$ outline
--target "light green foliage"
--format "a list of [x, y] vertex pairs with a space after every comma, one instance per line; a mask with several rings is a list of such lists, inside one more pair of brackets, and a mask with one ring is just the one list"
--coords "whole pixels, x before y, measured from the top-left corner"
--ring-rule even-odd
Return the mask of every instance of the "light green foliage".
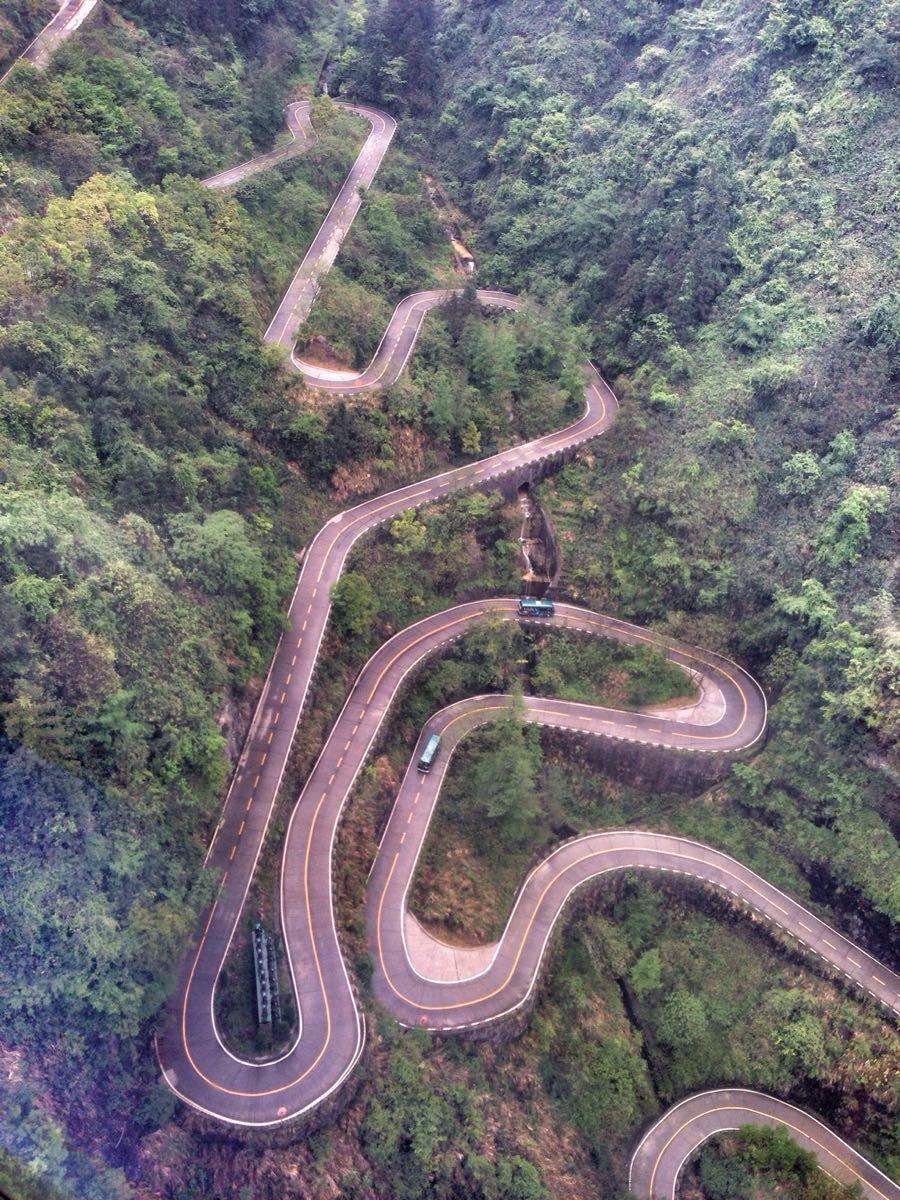
[[888, 508], [889, 495], [887, 487], [883, 485], [856, 484], [852, 486], [848, 493], [828, 518], [819, 539], [819, 556], [828, 566], [836, 567], [857, 562], [871, 535], [871, 518], [882, 515]]
[[377, 602], [370, 583], [364, 576], [356, 572], [347, 572], [331, 588], [331, 600], [333, 607], [333, 615], [338, 631], [344, 634], [363, 635], [369, 631], [377, 611]]
[[784, 478], [778, 486], [778, 491], [787, 496], [804, 496], [814, 491], [821, 478], [822, 470], [818, 459], [811, 451], [799, 451], [783, 464]]
[[629, 981], [636, 994], [640, 997], [657, 990], [661, 987], [661, 965], [658, 947], [653, 947], [640, 956], [635, 962], [629, 973]]

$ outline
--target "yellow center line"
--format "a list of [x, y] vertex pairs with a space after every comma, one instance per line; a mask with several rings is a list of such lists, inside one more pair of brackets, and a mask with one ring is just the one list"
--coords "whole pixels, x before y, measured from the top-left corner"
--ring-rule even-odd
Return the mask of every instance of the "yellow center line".
[[239, 827], [238, 834], [239, 838], [241, 836], [245, 827], [245, 822], [246, 821], [242, 820]]
[[[653, 1198], [656, 1175], [662, 1158], [674, 1140], [693, 1123], [703, 1118], [720, 1112], [749, 1113], [769, 1120], [773, 1119], [814, 1145], [829, 1158], [840, 1164], [857, 1179], [863, 1179], [858, 1170], [849, 1162], [805, 1130], [780, 1116], [742, 1105], [710, 1108], [689, 1118], [670, 1137], [658, 1154], [650, 1177], [648, 1195]], [[884, 1200], [888, 1200], [887, 1196], [868, 1181], [864, 1181], [873, 1192]], [[841, 1142], [836, 1134], [834, 1140]]]
[[[562, 867], [547, 883], [534, 903], [524, 928], [518, 940], [516, 952], [505, 979], [491, 991], [462, 1001], [440, 1005], [422, 1005], [399, 990], [394, 983], [383, 956], [381, 936], [382, 910], [399, 857], [395, 857], [384, 884], [379, 901], [376, 919], [376, 944], [383, 974], [391, 990], [404, 1002], [416, 1009], [432, 1011], [448, 1011], [484, 1002], [499, 994], [507, 986], [514, 975], [541, 907], [547, 894], [563, 876], [590, 860], [619, 852], [622, 847], [612, 846], [590, 851]], [[693, 854], [672, 849], [665, 849], [665, 855], [697, 863], [702, 869], [714, 866], [725, 875], [735, 880], [745, 888], [764, 899], [774, 908], [787, 916], [787, 911], [754, 885], [719, 862], [709, 863]], [[693, 872], [701, 879], [705, 877], [702, 871]], [[413, 816], [411, 810], [407, 819], [407, 825]]]

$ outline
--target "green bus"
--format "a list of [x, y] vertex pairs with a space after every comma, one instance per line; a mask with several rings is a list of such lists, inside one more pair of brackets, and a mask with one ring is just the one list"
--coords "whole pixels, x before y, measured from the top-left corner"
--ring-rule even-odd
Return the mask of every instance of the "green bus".
[[519, 598], [517, 611], [519, 616], [544, 617], [553, 617], [555, 609], [552, 601], [545, 599], [538, 599], [525, 597], [520, 599]]
[[440, 737], [436, 734], [431, 734], [420, 757], [417, 766], [419, 771], [425, 773], [429, 772], [440, 744]]

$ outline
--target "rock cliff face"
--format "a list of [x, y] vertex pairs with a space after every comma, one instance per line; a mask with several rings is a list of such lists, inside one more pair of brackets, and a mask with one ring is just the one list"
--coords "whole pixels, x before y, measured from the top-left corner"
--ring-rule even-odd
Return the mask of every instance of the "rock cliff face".
[[524, 517], [519, 540], [525, 568], [523, 576], [524, 592], [541, 597], [555, 581], [559, 572], [559, 552], [550, 521], [545, 511], [535, 500], [529, 485], [525, 484], [519, 489], [519, 503]]

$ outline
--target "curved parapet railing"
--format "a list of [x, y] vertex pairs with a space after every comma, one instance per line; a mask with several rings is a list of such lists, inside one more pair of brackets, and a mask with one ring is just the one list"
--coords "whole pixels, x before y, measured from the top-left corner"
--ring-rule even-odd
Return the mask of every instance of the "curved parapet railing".
[[[219, 888], [194, 948], [182, 961], [167, 1027], [156, 1047], [163, 1075], [176, 1094], [203, 1113], [240, 1126], [275, 1126], [317, 1106], [348, 1077], [363, 1050], [364, 1030], [338, 942], [331, 891], [331, 860], [339, 815], [398, 690], [416, 665], [483, 619], [516, 620], [515, 600], [483, 600], [425, 618], [387, 641], [363, 669], [294, 808], [285, 841], [281, 878], [281, 919], [301, 1022], [296, 1042], [278, 1060], [262, 1063], [243, 1060], [223, 1045], [214, 1018], [214, 991], [254, 872], [312, 676], [330, 609], [330, 590], [357, 538], [398, 513], [465, 487], [482, 487], [567, 453], [609, 428], [617, 411], [616, 398], [592, 365], [585, 366], [585, 411], [579, 419], [558, 432], [365, 502], [327, 522], [307, 553], [278, 646], [205, 862], [219, 877]], [[451, 983], [425, 978], [411, 966], [402, 931], [406, 892], [442, 777], [416, 782], [412, 769], [403, 785], [373, 869], [368, 902], [373, 944], [378, 953], [376, 989], [401, 1020], [438, 1029], [466, 1028], [497, 1017], [521, 1003], [533, 987], [549, 933], [571, 890], [607, 871], [632, 866], [687, 874], [733, 892], [896, 1012], [899, 978], [806, 910], [726, 855], [693, 842], [635, 830], [587, 835], [561, 846], [527, 878], [503, 936], [479, 971]], [[574, 631], [660, 645], [672, 660], [709, 681], [722, 703], [705, 721], [694, 712], [634, 713], [531, 697], [525, 701], [526, 718], [579, 733], [702, 753], [746, 751], [764, 735], [765, 697], [750, 676], [728, 660], [669, 642], [627, 623], [560, 605], [556, 623]], [[427, 312], [457, 289], [430, 290], [407, 297], [397, 306], [371, 364], [362, 372], [334, 372], [304, 362], [294, 352], [296, 337], [397, 129], [392, 118], [364, 105], [346, 105], [370, 123], [371, 131], [266, 331], [265, 342], [283, 346], [290, 366], [311, 386], [338, 393], [390, 386], [404, 370]], [[645, 1136], [634, 1157], [633, 1186], [643, 1186], [642, 1163], [665, 1131], [665, 1143], [653, 1159], [646, 1196], [673, 1183], [694, 1136], [711, 1137], [720, 1118], [707, 1106], [668, 1135], [667, 1117]], [[306, 101], [285, 109], [291, 142], [203, 181], [209, 188], [224, 188], [307, 148], [315, 139]], [[98, 0], [68, 0], [20, 58], [43, 67], [57, 44], [81, 25]], [[437, 715], [430, 728], [465, 730], [508, 702], [503, 697], [476, 697]], [[519, 301], [506, 293], [482, 289], [481, 304], [515, 309]], [[896, 1200], [897, 1188], [881, 1176], [873, 1182], [858, 1172], [873, 1195]], [[756, 1100], [715, 1107], [751, 1120]]]
[[[900, 1015], [900, 977], [779, 889], [727, 854], [686, 838], [633, 829], [586, 834], [563, 843], [529, 874], [519, 893], [503, 934], [486, 958], [482, 946], [477, 970], [431, 976], [408, 947], [408, 892], [453, 750], [466, 732], [508, 710], [511, 698], [497, 695], [468, 698], [443, 710], [428, 722], [405, 775], [370, 875], [366, 900], [369, 945], [374, 965], [373, 987], [376, 998], [401, 1023], [437, 1031], [468, 1029], [505, 1017], [531, 997], [551, 932], [573, 891], [608, 873], [629, 870], [657, 871], [685, 876], [725, 891], [819, 957], [859, 989]], [[718, 687], [726, 701], [722, 716], [710, 725], [681, 724], [674, 709], [668, 719], [563, 700], [529, 696], [522, 700], [522, 719], [573, 734], [615, 738], [674, 749], [719, 753], [749, 748], [761, 736], [765, 723], [765, 702], [754, 680], [734, 664], [721, 665], [702, 653], [668, 648], [668, 657], [693, 672], [701, 672]], [[610, 619], [581, 610], [562, 610], [568, 628], [610, 636], [620, 632]], [[427, 775], [417, 770], [418, 753], [432, 734], [440, 734], [442, 749], [433, 769]]]
[[[398, 691], [413, 668], [485, 619], [518, 620], [516, 599], [474, 601], [425, 618], [384, 642], [361, 671], [293, 810], [284, 845], [281, 879], [281, 922], [303, 1027], [294, 1046], [277, 1062], [262, 1064], [242, 1060], [231, 1054], [218, 1037], [213, 1010], [214, 989], [237, 922], [261, 846], [327, 616], [328, 590], [316, 606], [320, 577], [335, 578], [357, 533], [350, 526], [345, 537], [326, 525], [323, 549], [308, 556], [301, 578], [303, 600], [292, 607], [292, 629], [282, 642], [211, 849], [209, 864], [223, 872], [219, 892], [195, 952], [183, 962], [168, 1028], [158, 1044], [160, 1062], [171, 1088], [202, 1111], [239, 1124], [268, 1125], [304, 1113], [336, 1089], [351, 1070], [362, 1047], [362, 1027], [342, 955], [334, 919], [331, 885], [331, 859], [341, 811]], [[731, 699], [716, 725], [664, 723], [655, 717], [596, 709], [596, 730], [631, 738], [635, 722], [646, 725], [647, 737], [668, 724], [671, 742], [661, 733], [662, 743], [703, 750], [735, 750], [756, 742], [765, 724], [765, 703], [755, 684], [739, 669], [705, 665]], [[641, 630], [567, 605], [559, 607], [559, 623], [571, 630], [633, 639]], [[322, 624], [308, 625], [318, 607]], [[574, 704], [580, 718], [588, 710]]]
[[684, 1164], [703, 1143], [717, 1135], [747, 1125], [767, 1126], [786, 1129], [800, 1146], [815, 1155], [820, 1167], [834, 1179], [844, 1184], [859, 1184], [867, 1200], [900, 1200], [900, 1187], [823, 1123], [800, 1108], [765, 1094], [745, 1089], [729, 1088], [704, 1092], [687, 1098], [669, 1109], [642, 1137], [632, 1157], [629, 1175], [629, 1189], [638, 1200], [675, 1200], [678, 1177]]
[[[356, 539], [398, 513], [467, 486], [484, 486], [566, 453], [609, 428], [618, 410], [615, 397], [592, 365], [585, 365], [585, 414], [566, 429], [376, 498], [332, 518], [316, 535], [306, 555], [281, 639], [206, 861], [222, 875], [219, 890], [195, 950], [182, 964], [168, 1028], [156, 1047], [165, 1078], [175, 1092], [201, 1111], [231, 1123], [252, 1126], [274, 1125], [308, 1111], [341, 1086], [360, 1056], [365, 1035], [335, 928], [330, 865], [339, 815], [397, 691], [414, 666], [485, 618], [517, 620], [515, 600], [484, 600], [435, 614], [398, 633], [380, 648], [362, 671], [293, 810], [284, 846], [281, 879], [281, 922], [302, 1023], [295, 1044], [275, 1062], [255, 1063], [232, 1054], [218, 1037], [213, 1010], [215, 987], [249, 887], [315, 665], [330, 608], [330, 592]], [[404, 871], [408, 882], [420, 843], [401, 827], [396, 839], [409, 849], [401, 855], [384, 842], [369, 885], [370, 923], [382, 945], [376, 985], [388, 1007], [406, 1004], [399, 1018], [441, 1029], [466, 1027], [499, 1017], [533, 989], [548, 934], [571, 889], [607, 870], [629, 865], [680, 871], [730, 889], [758, 907], [764, 895], [776, 921], [789, 900], [745, 868], [706, 846], [640, 833], [596, 835], [561, 848], [527, 880], [509, 928], [524, 920], [522, 936], [502, 941], [487, 971], [500, 972], [503, 953], [516, 960], [489, 996], [467, 994], [482, 984], [456, 979], [460, 1001], [426, 991], [437, 984], [418, 976], [397, 986], [393, 971], [403, 971]], [[714, 718], [672, 713], [626, 713], [557, 701], [528, 700], [529, 713], [536, 719], [599, 735], [700, 753], [726, 753], [749, 749], [764, 735], [766, 698], [751, 677], [727, 659], [666, 643], [669, 658], [714, 683], [721, 703]], [[267, 331], [266, 340], [292, 352], [296, 334], [387, 149], [396, 126], [384, 115], [357, 105], [373, 128]], [[331, 372], [291, 359], [310, 386], [341, 392], [389, 385], [405, 368], [426, 312], [452, 294], [453, 290], [421, 292], [400, 302], [370, 366], [361, 372]], [[796, 905], [798, 931], [811, 934], [807, 944], [836, 947], [831, 962], [863, 986], [868, 957]], [[555, 623], [576, 631], [660, 643], [660, 638], [627, 623], [560, 604]], [[896, 979], [873, 978], [875, 995], [896, 1005]], [[513, 309], [516, 297], [483, 290], [480, 301]], [[527, 920], [529, 896], [544, 893]], [[544, 868], [555, 876], [545, 887], [539, 877]], [[405, 819], [412, 826], [416, 796]], [[393, 880], [399, 897], [386, 898]], [[381, 920], [394, 920], [393, 932]]]

